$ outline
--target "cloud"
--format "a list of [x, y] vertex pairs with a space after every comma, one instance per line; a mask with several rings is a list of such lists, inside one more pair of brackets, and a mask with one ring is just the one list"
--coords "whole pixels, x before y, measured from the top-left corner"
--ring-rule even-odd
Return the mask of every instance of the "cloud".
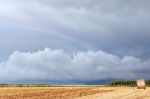
[[[84, 1], [78, 0], [12, 0], [0, 0], [0, 46], [1, 51], [0, 56], [0, 65], [1, 71], [0, 79], [4, 81], [8, 80], [8, 76], [10, 81], [21, 80], [65, 80], [90, 81], [108, 78], [111, 79], [126, 79], [147, 78], [148, 80], [150, 57], [150, 49], [149, 45], [150, 39], [150, 19], [149, 21], [150, 13], [149, 11], [150, 7], [150, 0], [120, 0], [88, 0]], [[36, 52], [36, 51], [44, 48], [48, 47], [47, 49]], [[19, 52], [14, 52], [15, 50], [19, 50]], [[56, 49], [62, 49], [60, 50], [54, 50]], [[13, 54], [9, 56], [12, 52]]]
[[150, 69], [148, 65], [150, 64], [150, 60], [145, 61], [143, 62], [139, 59], [135, 57], [131, 56], [126, 56], [122, 59], [117, 56], [108, 53], [103, 51], [94, 51], [80, 52], [72, 53], [64, 52], [63, 50], [57, 49], [53, 50], [49, 48], [44, 48], [46, 49], [35, 52], [22, 52], [16, 51], [10, 56], [8, 60], [0, 63], [1, 72], [0, 79], [1, 82], [22, 81], [44, 81], [50, 81], [48, 82], [57, 81], [64, 81], [66, 84], [68, 80], [69, 81], [83, 82], [100, 80], [109, 79], [138, 79], [142, 77], [143, 78], [148, 79], [149, 72], [145, 72], [145, 71], [149, 71]]

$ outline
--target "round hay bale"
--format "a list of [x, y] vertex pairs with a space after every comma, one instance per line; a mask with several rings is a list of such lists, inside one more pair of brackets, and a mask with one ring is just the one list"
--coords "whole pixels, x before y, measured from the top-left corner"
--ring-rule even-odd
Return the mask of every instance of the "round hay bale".
[[145, 80], [141, 79], [139, 80], [137, 80], [137, 89], [146, 89], [146, 87]]

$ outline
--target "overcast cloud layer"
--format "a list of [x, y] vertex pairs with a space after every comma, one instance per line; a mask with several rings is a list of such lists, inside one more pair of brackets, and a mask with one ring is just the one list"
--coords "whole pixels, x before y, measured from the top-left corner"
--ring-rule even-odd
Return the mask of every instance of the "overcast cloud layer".
[[[11, 76], [10, 80], [19, 79], [19, 80], [24, 79], [28, 80], [33, 78], [40, 80], [61, 80], [62, 78], [68, 80], [89, 80], [127, 78], [137, 78], [141, 76], [148, 79], [149, 70], [150, 48], [149, 44], [150, 40], [150, 10], [150, 0], [85, 0], [87, 1], [79, 0], [0, 0], [0, 59], [1, 65], [0, 69], [2, 73], [1, 77], [3, 81], [8, 79], [6, 78]], [[36, 52], [37, 50], [41, 50], [45, 48], [50, 48], [53, 50], [47, 49], [43, 51]], [[52, 77], [57, 73], [56, 79]], [[55, 49], [61, 49], [61, 51]], [[18, 52], [13, 52], [17, 50]], [[57, 60], [58, 58], [59, 62]]]
[[4, 45], [0, 47], [1, 51], [0, 55], [4, 57], [7, 56], [16, 50], [25, 51], [34, 51], [48, 47], [55, 49], [63, 49], [68, 51], [89, 50], [104, 50], [122, 57], [126, 55], [130, 55], [142, 58], [149, 58], [150, 50], [149, 44], [150, 40], [150, 19], [149, 21], [150, 13], [150, 1], [148, 0], [102, 0], [88, 0], [84, 1], [78, 0], [0, 0], [0, 45]]

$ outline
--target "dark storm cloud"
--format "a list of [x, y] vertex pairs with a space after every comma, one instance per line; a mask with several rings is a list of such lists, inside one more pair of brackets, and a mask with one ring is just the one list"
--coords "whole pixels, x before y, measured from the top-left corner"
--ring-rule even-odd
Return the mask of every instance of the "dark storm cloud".
[[[76, 50], [89, 50], [87, 49], [97, 50], [102, 49], [120, 56], [132, 55], [143, 58], [148, 58], [150, 53], [149, 54], [150, 47], [149, 49], [148, 43], [150, 39], [150, 28], [149, 30], [150, 21], [149, 19], [150, 15], [149, 11], [150, 7], [150, 1], [146, 0], [112, 0], [89, 0], [85, 1], [77, 0], [72, 1], [68, 0], [31, 0], [33, 1], [27, 0], [1, 0], [0, 3], [1, 8], [0, 11], [0, 15], [2, 23], [5, 28], [8, 28], [15, 25], [17, 29], [22, 27], [30, 31], [27, 32], [33, 32], [41, 31], [44, 36], [46, 33], [50, 33], [49, 38], [51, 35], [55, 35], [58, 43], [57, 45], [56, 43], [54, 48], [62, 48], [59, 46], [64, 45], [63, 49]], [[36, 36], [35, 40], [41, 42], [41, 45], [51, 47], [53, 47], [51, 43], [47, 44], [45, 40], [43, 43], [43, 41]], [[14, 30], [12, 30], [10, 33], [16, 35]], [[32, 50], [32, 45], [30, 45], [28, 49]], [[66, 44], [66, 42], [70, 42], [70, 44]], [[71, 46], [75, 43], [75, 47]], [[58, 40], [60, 38], [63, 40]], [[6, 31], [1, 31], [4, 32]]]

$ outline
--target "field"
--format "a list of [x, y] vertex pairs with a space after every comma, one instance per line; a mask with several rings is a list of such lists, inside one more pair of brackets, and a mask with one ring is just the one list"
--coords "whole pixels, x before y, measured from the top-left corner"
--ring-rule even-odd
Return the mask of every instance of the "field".
[[150, 88], [145, 89], [147, 90], [140, 89], [136, 89], [136, 87], [97, 87], [93, 86], [89, 87], [83, 86], [85, 87], [8, 87], [0, 88], [0, 99], [150, 99]]

